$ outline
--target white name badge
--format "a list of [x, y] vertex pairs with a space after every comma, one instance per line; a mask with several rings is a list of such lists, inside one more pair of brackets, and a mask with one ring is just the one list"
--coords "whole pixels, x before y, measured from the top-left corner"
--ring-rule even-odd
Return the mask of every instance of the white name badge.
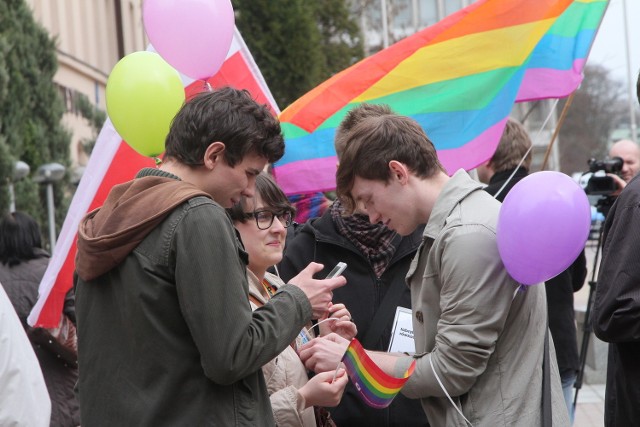
[[412, 310], [399, 306], [397, 308], [393, 324], [393, 327], [388, 351], [393, 353], [404, 352], [411, 354], [415, 354], [415, 348], [412, 318]]

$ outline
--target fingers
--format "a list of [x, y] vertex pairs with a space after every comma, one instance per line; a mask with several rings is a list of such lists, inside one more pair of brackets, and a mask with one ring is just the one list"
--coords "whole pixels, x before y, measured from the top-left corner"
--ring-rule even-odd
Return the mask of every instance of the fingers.
[[[339, 335], [335, 333], [331, 333], [327, 335], [321, 338], [321, 339], [336, 343], [344, 346], [345, 351], [349, 344], [350, 340], [347, 340]], [[320, 337], [315, 339], [320, 340]]]
[[348, 378], [344, 373], [344, 369], [340, 369], [336, 374], [335, 370], [318, 374], [311, 378], [308, 383], [299, 390], [309, 404], [328, 407], [334, 407], [339, 403], [342, 397]]
[[338, 304], [334, 304], [330, 305], [328, 312], [329, 313], [329, 317], [342, 318], [347, 318], [344, 320], [348, 320], [350, 317], [350, 313], [344, 304], [340, 303]]
[[327, 288], [331, 291], [337, 288], [344, 286], [347, 282], [345, 277], [343, 276], [337, 276], [337, 277], [330, 279], [324, 279], [323, 282], [326, 282]]
[[357, 328], [355, 324], [349, 320], [345, 321], [340, 321], [334, 322], [330, 326], [332, 331], [349, 341], [351, 341], [357, 334]]
[[299, 351], [299, 355], [306, 368], [316, 372], [335, 371], [345, 352], [350, 342], [334, 333], [330, 333], [327, 337], [331, 337], [330, 339], [320, 338], [315, 338], [308, 343], [300, 347]]
[[315, 338], [307, 343], [302, 345], [298, 348], [298, 354], [302, 362], [305, 363], [308, 358], [312, 355], [313, 351], [312, 349], [314, 344]]
[[[331, 383], [334, 377], [335, 374], [335, 370], [333, 371], [327, 371], [316, 374], [316, 377], [318, 377], [320, 381], [324, 382]], [[342, 370], [344, 375], [344, 369], [342, 368], [338, 368], [339, 372], [338, 373], [339, 376]]]
[[310, 262], [306, 268], [300, 272], [298, 276], [304, 275], [304, 276], [309, 278], [313, 278], [314, 275], [319, 272], [324, 268], [323, 264], [316, 263], [314, 262]]

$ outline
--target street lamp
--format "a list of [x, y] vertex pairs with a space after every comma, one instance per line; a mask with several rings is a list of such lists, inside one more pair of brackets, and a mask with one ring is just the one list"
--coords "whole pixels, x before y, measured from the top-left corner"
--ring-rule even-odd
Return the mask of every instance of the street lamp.
[[47, 185], [47, 203], [50, 244], [50, 251], [53, 252], [56, 242], [55, 219], [55, 210], [53, 196], [53, 183], [62, 179], [65, 174], [65, 167], [58, 163], [47, 163], [49, 164], [44, 164], [39, 167], [33, 180], [38, 183]]
[[10, 214], [16, 211], [15, 201], [14, 182], [19, 181], [27, 176], [30, 172], [30, 168], [28, 164], [22, 161], [17, 161], [14, 165], [14, 169], [11, 180], [8, 187], [9, 191], [10, 201]]

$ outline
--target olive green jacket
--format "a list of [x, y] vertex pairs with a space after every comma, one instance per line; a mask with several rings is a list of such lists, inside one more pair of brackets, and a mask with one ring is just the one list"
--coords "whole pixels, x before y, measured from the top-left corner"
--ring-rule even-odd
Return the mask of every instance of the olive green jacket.
[[[283, 351], [311, 318], [311, 307], [304, 293], [294, 285], [286, 285], [263, 307], [252, 313], [248, 298], [248, 284], [246, 274], [247, 256], [224, 209], [207, 197], [197, 196], [178, 205], [127, 255], [115, 266], [92, 280], [76, 279], [76, 310], [78, 327], [79, 373], [78, 387], [83, 427], [104, 426], [274, 426], [274, 422], [261, 367]], [[85, 270], [91, 269], [90, 257], [99, 271], [102, 257], [110, 265], [108, 246], [118, 252], [117, 241], [125, 245], [127, 231], [157, 214], [158, 204], [148, 203], [127, 211], [133, 218], [119, 217], [119, 206], [125, 206], [140, 198], [123, 196], [117, 200], [107, 199], [104, 210], [111, 213], [109, 218], [99, 218], [100, 211], [84, 219], [79, 235], [79, 249], [103, 253], [99, 259], [83, 252]], [[93, 235], [95, 230], [112, 230], [103, 236]], [[110, 227], [94, 225], [101, 222], [112, 222]], [[139, 191], [155, 191], [155, 184]], [[118, 192], [130, 196], [131, 190]]]

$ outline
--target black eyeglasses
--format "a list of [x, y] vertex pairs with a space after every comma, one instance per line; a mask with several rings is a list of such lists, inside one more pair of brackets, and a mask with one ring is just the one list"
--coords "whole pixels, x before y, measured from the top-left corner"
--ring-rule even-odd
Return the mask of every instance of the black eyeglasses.
[[252, 212], [245, 212], [245, 218], [254, 218], [256, 222], [257, 227], [262, 230], [269, 229], [272, 225], [275, 217], [277, 217], [284, 227], [287, 228], [291, 225], [293, 221], [293, 217], [292, 212], [288, 210], [284, 210], [279, 212], [274, 212], [268, 209], [265, 209]]

